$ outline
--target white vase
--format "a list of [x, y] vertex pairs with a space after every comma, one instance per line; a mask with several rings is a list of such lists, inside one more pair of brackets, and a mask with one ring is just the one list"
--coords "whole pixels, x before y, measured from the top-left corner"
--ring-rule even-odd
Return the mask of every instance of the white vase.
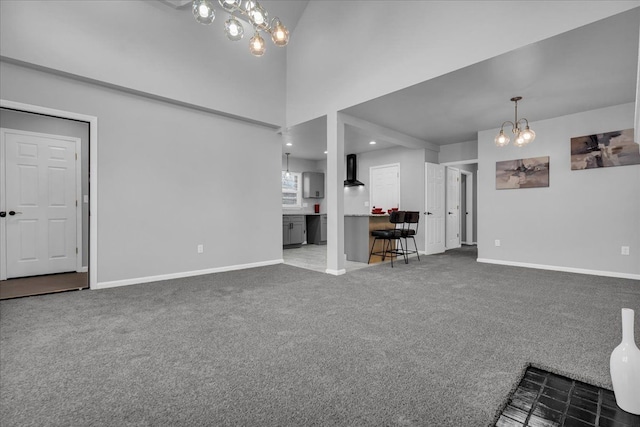
[[613, 387], [617, 405], [623, 410], [633, 414], [640, 415], [640, 351], [636, 345], [634, 338], [634, 310], [627, 308], [622, 308], [622, 341], [613, 351], [610, 358], [610, 370]]

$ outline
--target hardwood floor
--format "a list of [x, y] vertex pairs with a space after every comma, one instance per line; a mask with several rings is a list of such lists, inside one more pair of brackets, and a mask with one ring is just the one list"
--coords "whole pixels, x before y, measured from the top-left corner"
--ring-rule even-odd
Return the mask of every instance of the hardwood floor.
[[67, 291], [88, 288], [88, 273], [62, 273], [60, 274], [48, 275], [9, 279], [10, 280], [0, 281], [0, 300], [20, 297], [37, 295]]

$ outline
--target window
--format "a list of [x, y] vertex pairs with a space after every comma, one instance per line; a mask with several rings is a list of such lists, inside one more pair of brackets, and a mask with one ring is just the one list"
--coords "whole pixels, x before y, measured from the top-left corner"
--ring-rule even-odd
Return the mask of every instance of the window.
[[302, 180], [301, 173], [290, 172], [288, 178], [286, 175], [286, 171], [282, 171], [282, 206], [286, 208], [298, 208], [302, 207]]

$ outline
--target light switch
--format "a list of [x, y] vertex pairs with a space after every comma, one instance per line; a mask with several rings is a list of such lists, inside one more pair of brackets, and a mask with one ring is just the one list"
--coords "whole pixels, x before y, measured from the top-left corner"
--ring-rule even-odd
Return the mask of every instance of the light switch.
[[364, 204], [365, 207], [369, 207], [369, 201], [365, 201]]
[[89, 197], [88, 195], [84, 195], [83, 198], [84, 203], [89, 203]]

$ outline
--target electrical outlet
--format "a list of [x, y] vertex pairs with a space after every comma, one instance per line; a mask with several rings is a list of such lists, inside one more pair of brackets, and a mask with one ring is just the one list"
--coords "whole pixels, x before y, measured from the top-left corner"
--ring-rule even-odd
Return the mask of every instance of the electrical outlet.
[[630, 247], [628, 246], [621, 246], [621, 255], [629, 255], [630, 253]]
[[308, 207], [308, 203], [303, 203], [303, 207]]
[[202, 253], [204, 252], [204, 248], [203, 244], [199, 244], [198, 246], [197, 244], [197, 253], [201, 254]]
[[501, 244], [500, 240], [496, 239], [495, 241], [495, 245], [496, 247], [500, 247], [501, 245]]
[[369, 201], [365, 201], [364, 204], [365, 207], [369, 207]]

